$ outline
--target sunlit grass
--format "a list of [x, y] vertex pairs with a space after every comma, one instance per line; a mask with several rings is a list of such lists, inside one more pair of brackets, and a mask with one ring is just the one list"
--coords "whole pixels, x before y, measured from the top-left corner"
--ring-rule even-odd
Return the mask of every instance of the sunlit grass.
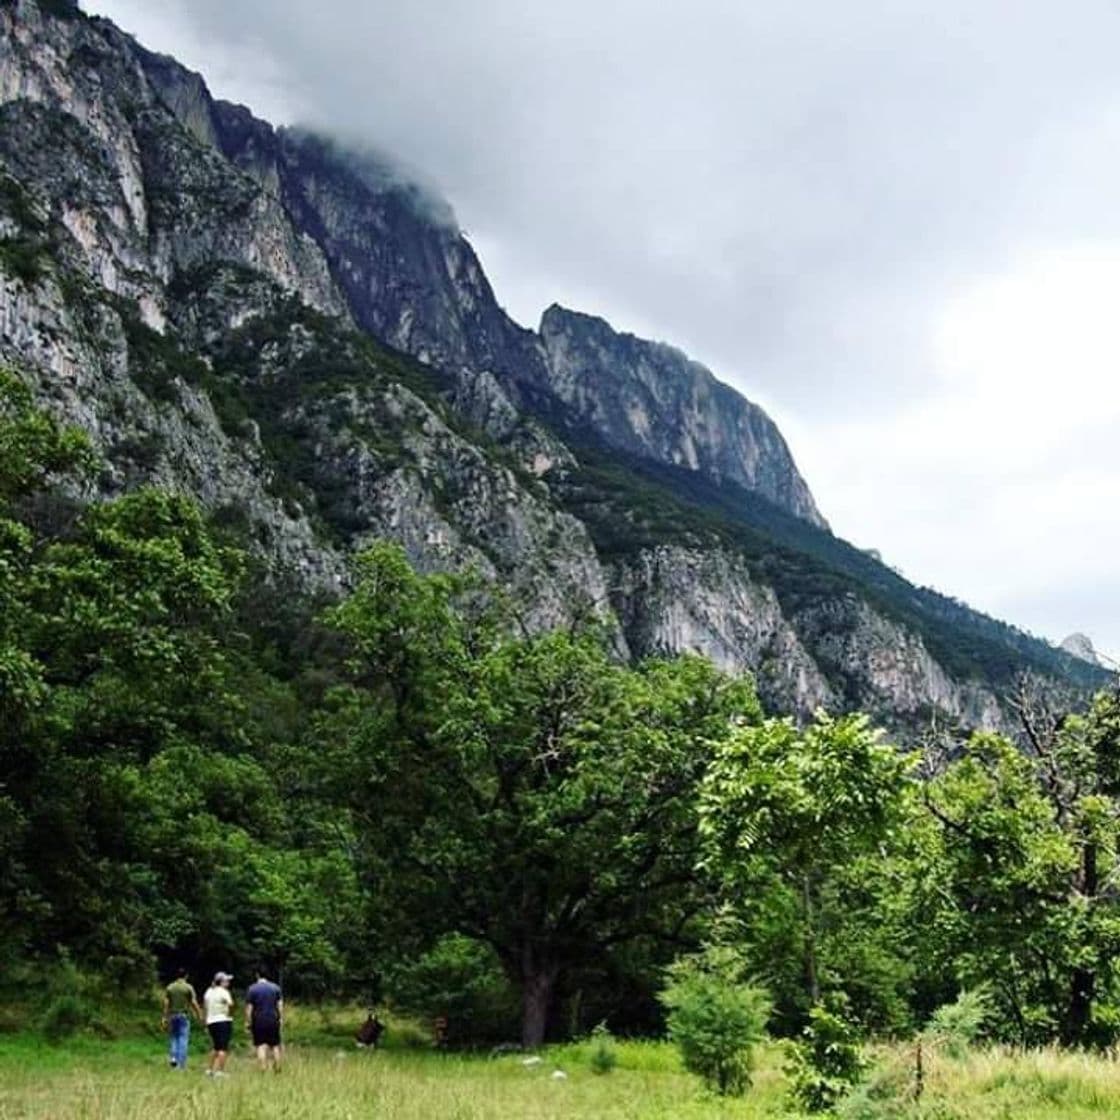
[[[243, 1040], [231, 1057], [229, 1077], [216, 1083], [203, 1076], [205, 1043], [197, 1031], [190, 1067], [184, 1074], [169, 1070], [157, 1036], [109, 1041], [84, 1036], [54, 1047], [31, 1035], [0, 1035], [0, 1119], [82, 1120], [264, 1120], [388, 1118], [394, 1120], [690, 1120], [789, 1118], [801, 1116], [789, 1100], [782, 1046], [775, 1044], [761, 1049], [753, 1087], [744, 1099], [723, 1101], [703, 1093], [697, 1081], [684, 1072], [672, 1047], [656, 1042], [622, 1042], [617, 1045], [618, 1066], [603, 1076], [592, 1071], [590, 1042], [548, 1048], [531, 1065], [520, 1055], [443, 1055], [424, 1050], [359, 1051], [347, 1038], [351, 1015], [306, 1015], [280, 1075], [258, 1073]], [[1106, 1058], [1047, 1050], [1024, 1054], [980, 1049], [959, 1062], [929, 1050], [925, 1055], [925, 1089], [921, 1102], [913, 1101], [913, 1046], [876, 1047], [876, 1070], [869, 1084], [840, 1113], [849, 1120], [1063, 1120], [1120, 1116], [1120, 1066]]]

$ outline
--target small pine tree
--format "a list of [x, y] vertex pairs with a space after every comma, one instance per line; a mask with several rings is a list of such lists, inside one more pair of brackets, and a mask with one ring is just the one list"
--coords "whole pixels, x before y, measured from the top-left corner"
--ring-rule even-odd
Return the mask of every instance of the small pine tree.
[[668, 1011], [668, 1030], [670, 1037], [680, 1050], [686, 1069], [702, 1078], [708, 1087], [721, 1095], [741, 1095], [750, 1085], [753, 1047], [764, 1035], [772, 1004], [766, 992], [744, 980], [741, 957], [728, 947], [711, 947], [703, 953], [680, 959], [669, 968], [669, 982], [658, 998]]
[[865, 1063], [855, 1031], [843, 1018], [816, 1005], [810, 1012], [810, 1020], [803, 1032], [803, 1041], [796, 1046], [788, 1072], [792, 1078], [794, 1097], [807, 1112], [831, 1112], [860, 1080], [865, 1070]]
[[963, 990], [953, 1003], [943, 1005], [934, 1012], [926, 1031], [927, 1038], [941, 1045], [951, 1058], [959, 1059], [965, 1056], [969, 1048], [981, 1034], [991, 1011], [990, 997], [986, 988], [982, 986], [969, 990]]
[[589, 1062], [592, 1072], [601, 1075], [611, 1073], [617, 1064], [617, 1054], [612, 1036], [605, 1023], [601, 1022], [593, 1030], [591, 1034], [592, 1049]]

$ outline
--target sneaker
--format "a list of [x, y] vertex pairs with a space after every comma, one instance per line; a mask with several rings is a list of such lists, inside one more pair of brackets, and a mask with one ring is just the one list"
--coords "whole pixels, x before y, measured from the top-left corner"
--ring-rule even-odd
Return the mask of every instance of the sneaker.
[[223, 1078], [227, 1076], [226, 1072], [222, 1070], [218, 1070], [212, 1075], [216, 1078]]
[[214, 1071], [208, 1068], [204, 1070], [205, 1076], [210, 1077], [214, 1076]]

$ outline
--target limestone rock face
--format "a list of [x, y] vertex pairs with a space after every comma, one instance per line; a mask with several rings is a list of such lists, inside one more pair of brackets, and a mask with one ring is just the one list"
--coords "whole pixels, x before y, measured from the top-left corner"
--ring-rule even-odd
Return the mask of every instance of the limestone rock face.
[[[527, 627], [548, 628], [597, 612], [613, 630], [619, 656], [659, 656], [695, 650], [731, 672], [752, 671], [768, 707], [804, 718], [818, 708], [865, 707], [896, 727], [914, 728], [934, 714], [972, 726], [1005, 726], [1006, 716], [985, 672], [995, 662], [1006, 677], [1021, 656], [1072, 674], [1093, 672], [1082, 647], [1060, 656], [953, 601], [931, 597], [831, 535], [780, 434], [766, 414], [674, 349], [617, 333], [604, 321], [553, 306], [533, 333], [507, 317], [447, 203], [403, 174], [391, 159], [262, 122], [246, 109], [213, 100], [200, 76], [61, 1], [0, 0], [0, 361], [22, 372], [46, 407], [89, 432], [104, 464], [87, 498], [99, 500], [149, 482], [192, 493], [275, 572], [310, 590], [344, 590], [353, 552], [375, 537], [394, 538], [425, 571], [471, 568], [519, 595]], [[633, 472], [643, 463], [662, 472], [652, 481]]]
[[679, 547], [658, 546], [615, 568], [613, 600], [631, 650], [639, 656], [663, 656], [686, 651], [700, 654], [731, 673], [748, 664], [755, 675], [761, 699], [772, 710], [787, 712], [806, 718], [819, 708], [835, 708], [837, 697], [784, 615], [772, 589], [754, 579], [743, 560], [719, 551], [695, 551]]
[[1097, 653], [1092, 641], [1087, 635], [1080, 633], [1073, 633], [1066, 637], [1060, 644], [1060, 648], [1072, 655], [1091, 664], [1101, 666], [1103, 662]]
[[699, 472], [717, 481], [728, 480], [762, 495], [776, 505], [818, 526], [826, 526], [780, 432], [764, 411], [715, 378], [711, 372], [674, 348], [616, 332], [604, 320], [552, 305], [543, 316], [540, 330], [553, 391], [612, 447]]
[[357, 322], [377, 337], [433, 366], [496, 379], [515, 406], [588, 431], [607, 445], [699, 471], [715, 480], [730, 479], [817, 525], [825, 525], [780, 433], [765, 413], [674, 348], [617, 334], [602, 320], [553, 307], [543, 317], [539, 336], [517, 325], [502, 310], [474, 252], [444, 200], [406, 178], [385, 155], [352, 152], [322, 138], [295, 130], [275, 130], [239, 107], [208, 101], [201, 80], [165, 58], [143, 53], [146, 74], [184, 126], [281, 199], [298, 227], [311, 235], [322, 250]]

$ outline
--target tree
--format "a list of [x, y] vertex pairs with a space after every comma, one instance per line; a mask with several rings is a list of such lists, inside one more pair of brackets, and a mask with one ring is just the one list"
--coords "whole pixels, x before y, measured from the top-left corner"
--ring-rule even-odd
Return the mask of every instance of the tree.
[[611, 662], [599, 634], [560, 631], [525, 638], [513, 637], [501, 616], [465, 596], [461, 581], [413, 573], [400, 551], [385, 545], [365, 555], [355, 593], [329, 616], [354, 642], [354, 684], [335, 693], [333, 714], [321, 726], [324, 755], [332, 757], [369, 847], [383, 853], [366, 867], [371, 880], [403, 887], [401, 904], [431, 935], [450, 930], [489, 943], [522, 996], [522, 1042], [533, 1047], [543, 1041], [558, 982], [574, 968], [638, 937], [681, 938], [705, 899], [695, 868], [697, 849], [695, 791], [713, 749], [736, 719], [756, 719], [758, 707], [748, 681], [728, 679], [697, 658], [651, 663], [632, 670]]
[[721, 1095], [741, 1095], [750, 1084], [753, 1046], [763, 1039], [771, 1005], [768, 994], [745, 978], [743, 961], [736, 951], [727, 946], [713, 945], [703, 952], [680, 958], [668, 971], [668, 983], [659, 997], [668, 1012], [667, 1025], [670, 1038], [680, 1049], [686, 1069], [702, 1078], [708, 1087]]
[[907, 975], [897, 896], [905, 874], [900, 847], [911, 786], [908, 776], [913, 764], [893, 746], [883, 744], [864, 716], [833, 717], [821, 713], [803, 730], [788, 719], [769, 719], [757, 725], [741, 727], [718, 745], [701, 790], [701, 819], [706, 865], [723, 882], [724, 892], [740, 918], [745, 949], [771, 986], [792, 1028], [830, 990], [844, 991], [876, 1025], [887, 1025]]
[[996, 735], [973, 735], [962, 754], [929, 782], [924, 800], [939, 828], [925, 858], [926, 902], [924, 908], [929, 959], [953, 970], [965, 986], [989, 982], [1015, 1038], [1025, 1043], [1057, 1037], [1067, 1045], [1091, 1042], [1100, 1035], [1094, 1023], [1094, 1006], [1102, 997], [1115, 999], [1120, 931], [1117, 884], [1120, 873], [1120, 743], [1117, 695], [1101, 693], [1085, 715], [1061, 716], [1036, 694], [1019, 704], [1025, 739], [1024, 750]]

